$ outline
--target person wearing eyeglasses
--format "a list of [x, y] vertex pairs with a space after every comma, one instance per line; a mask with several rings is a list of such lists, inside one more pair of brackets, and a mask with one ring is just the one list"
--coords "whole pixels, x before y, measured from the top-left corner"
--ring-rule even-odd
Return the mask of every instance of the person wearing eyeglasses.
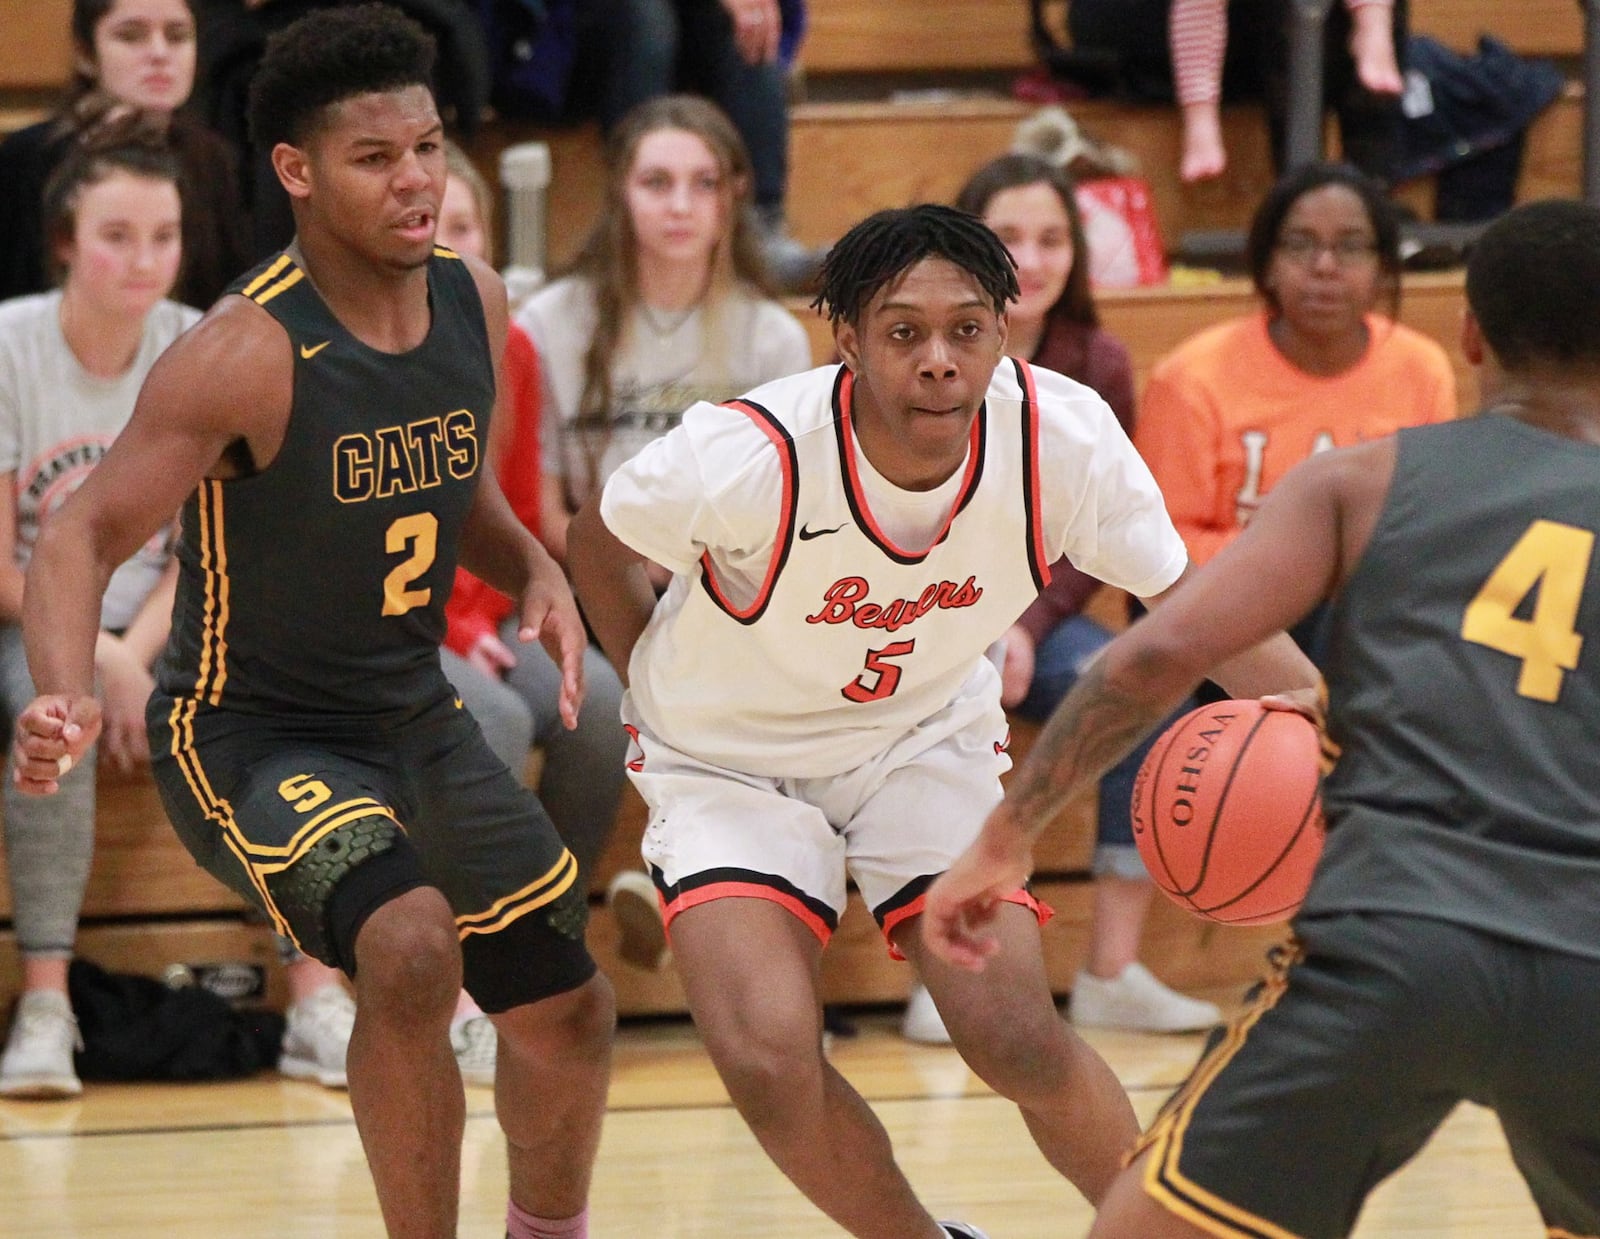
[[1135, 441], [1158, 481], [1194, 562], [1205, 563], [1241, 530], [1274, 484], [1291, 467], [1315, 452], [1377, 438], [1406, 426], [1452, 419], [1458, 410], [1453, 371], [1445, 351], [1433, 340], [1398, 323], [1401, 265], [1397, 219], [1381, 185], [1347, 164], [1309, 164], [1280, 179], [1255, 211], [1247, 241], [1246, 262], [1261, 305], [1257, 312], [1216, 325], [1187, 340], [1154, 368], [1140, 402]]
[[[1187, 340], [1155, 366], [1139, 401], [1134, 442], [1151, 470], [1193, 563], [1201, 566], [1240, 533], [1272, 487], [1295, 465], [1318, 452], [1382, 438], [1402, 428], [1452, 419], [1458, 412], [1454, 373], [1445, 351], [1432, 339], [1397, 322], [1401, 271], [1398, 222], [1381, 184], [1347, 164], [1305, 164], [1278, 181], [1255, 211], [1247, 242], [1247, 263], [1262, 306], [1253, 313], [1214, 325]], [[1125, 867], [1097, 859], [1095, 912], [1086, 967], [1074, 985], [1070, 1018], [1080, 1026], [1176, 1031], [1184, 1009], [1163, 1001], [1137, 963], [1140, 934], [1155, 889], [1139, 861], [1129, 821], [1121, 845]], [[1101, 781], [1101, 804], [1126, 822], [1135, 774], [1162, 726]], [[1315, 663], [1319, 657], [1320, 610], [1290, 633]], [[1102, 819], [1100, 849], [1112, 848], [1114, 831]], [[1224, 695], [1206, 684], [1201, 697]]]

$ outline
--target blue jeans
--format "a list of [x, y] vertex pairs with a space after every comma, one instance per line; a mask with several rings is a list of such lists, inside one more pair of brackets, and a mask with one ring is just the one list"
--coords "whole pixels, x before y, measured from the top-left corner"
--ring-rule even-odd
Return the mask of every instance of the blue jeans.
[[780, 211], [785, 198], [789, 135], [787, 73], [780, 61], [750, 66], [738, 52], [731, 18], [718, 0], [609, 0], [581, 8], [584, 36], [580, 38], [580, 57], [577, 111], [593, 111], [608, 132], [634, 105], [677, 90], [704, 95], [721, 107], [740, 134], [751, 158], [753, 202], [770, 213]]

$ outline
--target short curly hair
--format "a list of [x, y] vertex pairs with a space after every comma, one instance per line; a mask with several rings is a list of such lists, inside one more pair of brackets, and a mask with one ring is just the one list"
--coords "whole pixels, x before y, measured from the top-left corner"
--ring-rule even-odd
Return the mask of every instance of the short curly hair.
[[833, 320], [855, 324], [876, 293], [925, 257], [945, 258], [973, 276], [999, 315], [1019, 294], [1015, 265], [1001, 240], [977, 218], [966, 212], [933, 203], [879, 211], [851, 228], [832, 248], [824, 261], [819, 292], [812, 305]]
[[1466, 299], [1488, 345], [1506, 371], [1518, 372], [1542, 366], [1600, 369], [1600, 208], [1578, 201], [1546, 200], [1517, 207], [1492, 224], [1477, 240], [1466, 267]]
[[250, 138], [260, 150], [269, 150], [280, 142], [299, 146], [322, 125], [329, 107], [357, 95], [421, 85], [433, 90], [433, 70], [437, 54], [435, 42], [422, 26], [388, 4], [370, 3], [317, 10], [305, 15], [272, 36], [250, 85], [248, 115]]

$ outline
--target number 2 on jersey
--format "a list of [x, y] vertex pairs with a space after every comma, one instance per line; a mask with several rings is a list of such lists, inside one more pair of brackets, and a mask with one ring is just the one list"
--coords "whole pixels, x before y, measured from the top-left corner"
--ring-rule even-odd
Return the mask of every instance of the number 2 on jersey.
[[382, 614], [386, 616], [401, 615], [418, 606], [427, 605], [431, 599], [431, 588], [411, 589], [411, 585], [430, 568], [436, 558], [438, 521], [432, 512], [420, 512], [398, 518], [391, 523], [386, 532], [386, 551], [391, 554], [409, 551], [408, 557], [388, 573], [384, 580], [384, 598]]
[[[890, 644], [880, 649], [868, 651], [863, 674], [841, 689], [842, 694], [851, 701], [859, 703], [881, 700], [890, 696], [896, 691], [903, 672], [902, 668], [885, 660], [909, 654], [915, 650], [915, 639]], [[869, 681], [869, 675], [877, 677]]]
[[[1575, 669], [1583, 640], [1575, 626], [1596, 536], [1591, 530], [1541, 519], [1533, 522], [1495, 568], [1464, 611], [1461, 638], [1518, 658], [1522, 664], [1516, 691], [1523, 697], [1554, 703], [1559, 697], [1565, 671]], [[1516, 611], [1534, 590], [1538, 590], [1527, 619], [1517, 617]]]

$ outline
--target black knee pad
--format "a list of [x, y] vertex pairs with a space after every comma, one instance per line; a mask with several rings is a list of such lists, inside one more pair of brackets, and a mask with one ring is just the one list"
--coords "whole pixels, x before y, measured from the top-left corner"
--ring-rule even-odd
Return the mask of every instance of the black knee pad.
[[465, 989], [485, 1012], [498, 1013], [579, 987], [598, 971], [585, 946], [584, 934], [587, 918], [587, 895], [576, 881], [560, 897], [490, 934], [468, 934], [462, 942]]
[[363, 923], [376, 908], [408, 890], [425, 884], [419, 859], [393, 818], [375, 813], [349, 821], [329, 832], [288, 868], [265, 878], [267, 889], [280, 914], [284, 917], [302, 951], [353, 976], [355, 971], [354, 940]]

